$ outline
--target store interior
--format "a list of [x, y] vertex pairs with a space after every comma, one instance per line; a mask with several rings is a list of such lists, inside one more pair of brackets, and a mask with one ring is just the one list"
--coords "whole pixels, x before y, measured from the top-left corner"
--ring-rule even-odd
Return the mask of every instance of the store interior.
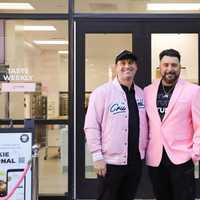
[[[68, 25], [66, 20], [6, 20], [4, 23], [4, 35], [1, 36], [4, 42], [5, 63], [1, 65], [2, 72], [8, 74], [23, 75], [17, 69], [22, 69], [26, 71], [22, 73], [29, 76], [29, 80], [20, 80], [0, 81], [1, 90], [4, 83], [35, 83], [37, 87], [34, 92], [7, 92], [1, 91], [0, 96], [0, 118], [5, 119], [9, 118], [14, 119], [29, 119], [27, 118], [50, 120], [68, 120]], [[36, 138], [41, 147], [40, 154], [39, 171], [40, 195], [62, 195], [67, 192], [68, 184], [68, 126], [55, 124], [53, 125], [43, 125], [38, 128]], [[132, 33], [120, 34], [99, 34], [86, 34], [85, 47], [86, 56], [85, 61], [85, 104], [86, 108], [91, 92], [98, 86], [114, 78], [114, 57], [121, 51], [125, 49], [131, 50], [134, 49], [134, 35]], [[182, 68], [181, 77], [198, 84], [198, 34], [151, 34], [151, 47], [152, 45], [151, 57], [152, 81], [159, 77], [159, 64], [158, 53], [165, 48], [175, 48], [179, 50], [182, 56]], [[91, 157], [86, 147], [85, 162], [85, 178], [96, 178], [95, 174], [93, 170]], [[143, 66], [138, 66], [138, 69]]]

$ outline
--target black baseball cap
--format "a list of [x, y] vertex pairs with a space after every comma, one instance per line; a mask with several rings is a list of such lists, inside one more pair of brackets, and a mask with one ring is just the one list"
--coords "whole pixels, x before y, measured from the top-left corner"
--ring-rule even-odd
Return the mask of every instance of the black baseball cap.
[[122, 51], [119, 55], [118, 54], [115, 60], [115, 64], [118, 64], [116, 63], [120, 60], [125, 60], [130, 59], [136, 62], [137, 61], [137, 57], [136, 56], [133, 52], [126, 50]]

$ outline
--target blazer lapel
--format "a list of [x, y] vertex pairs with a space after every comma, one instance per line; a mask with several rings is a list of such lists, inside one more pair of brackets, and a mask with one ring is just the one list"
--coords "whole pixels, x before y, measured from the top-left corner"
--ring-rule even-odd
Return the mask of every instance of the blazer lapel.
[[178, 81], [175, 87], [172, 95], [167, 108], [165, 114], [164, 119], [163, 117], [162, 123], [164, 122], [171, 112], [179, 96], [180, 95], [184, 85], [184, 82], [182, 80], [178, 80]]
[[153, 105], [152, 111], [154, 111], [154, 113], [155, 117], [158, 122], [162, 122], [161, 121], [158, 111], [157, 106], [157, 96], [159, 85], [161, 80], [156, 80], [155, 82], [154, 80], [152, 91], [151, 95], [152, 93], [152, 107]]

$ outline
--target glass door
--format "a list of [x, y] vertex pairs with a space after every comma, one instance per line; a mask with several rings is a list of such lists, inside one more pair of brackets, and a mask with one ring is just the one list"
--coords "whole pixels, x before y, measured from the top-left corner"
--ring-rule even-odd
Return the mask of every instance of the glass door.
[[126, 49], [129, 50], [133, 50], [139, 58], [139, 70], [136, 79], [137, 84], [142, 87], [146, 84], [147, 76], [145, 67], [144, 60], [140, 58], [144, 57], [140, 47], [144, 44], [144, 38], [142, 37], [141, 30], [138, 26], [138, 24], [101, 22], [99, 23], [91, 22], [83, 23], [77, 24], [77, 42], [76, 46], [77, 68], [76, 78], [77, 90], [77, 101], [76, 105], [78, 119], [76, 122], [76, 149], [77, 153], [76, 156], [77, 164], [76, 162], [77, 175], [76, 179], [77, 183], [77, 198], [84, 199], [95, 198], [97, 190], [96, 177], [93, 167], [92, 159], [85, 142], [84, 132], [83, 130], [85, 113], [87, 109], [88, 100], [92, 91], [99, 86], [113, 79], [115, 75], [113, 69], [115, 62], [115, 57], [122, 51]]
[[[81, 20], [76, 23], [76, 75], [76, 111], [75, 115], [76, 123], [74, 123], [76, 128], [75, 134], [76, 146], [75, 145], [76, 169], [75, 177], [76, 183], [76, 193], [78, 199], [95, 199], [97, 190], [97, 183], [92, 161], [91, 156], [87, 149], [83, 128], [85, 115], [87, 108], [88, 100], [92, 91], [100, 85], [112, 79], [114, 76], [113, 70], [114, 60], [117, 54], [124, 49], [133, 50], [139, 58], [138, 65], [138, 70], [136, 78], [136, 83], [143, 88], [145, 86], [151, 83], [152, 80], [159, 77], [158, 69], [157, 69], [159, 60], [158, 55], [161, 50], [168, 48], [176, 48], [182, 53], [182, 72], [181, 76], [186, 79], [195, 83], [199, 83], [200, 72], [199, 71], [199, 41], [200, 23], [188, 22], [183, 21], [179, 23], [174, 19], [169, 22], [165, 19], [159, 21], [144, 19], [139, 22], [132, 19], [122, 19], [118, 21], [117, 20]], [[153, 199], [152, 189], [147, 172], [147, 168], [144, 164], [143, 169], [143, 174], [136, 199]], [[199, 175], [199, 168], [197, 164], [195, 172], [197, 188], [200, 188]], [[197, 190], [197, 197], [200, 197], [200, 192]]]
[[[151, 81], [160, 78], [159, 65], [159, 54], [162, 50], [171, 48], [175, 49], [179, 51], [181, 55], [181, 72], [180, 77], [183, 79], [195, 84], [200, 84], [200, 65], [199, 61], [200, 55], [199, 47], [200, 37], [200, 23], [198, 22], [171, 20], [173, 21], [167, 22], [153, 22], [146, 24], [146, 30], [148, 30], [146, 33], [147, 37], [149, 38], [147, 46], [148, 55], [152, 55], [148, 57], [148, 62], [151, 67], [150, 71], [151, 77]], [[196, 198], [200, 198], [200, 177], [199, 175], [200, 171], [199, 166], [199, 162], [195, 164], [195, 168], [194, 172], [196, 184]]]

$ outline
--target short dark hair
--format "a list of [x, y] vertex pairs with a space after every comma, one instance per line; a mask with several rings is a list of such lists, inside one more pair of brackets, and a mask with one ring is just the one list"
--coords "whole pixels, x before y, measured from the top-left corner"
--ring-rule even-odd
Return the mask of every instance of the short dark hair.
[[136, 62], [137, 61], [137, 57], [133, 52], [126, 50], [123, 51], [119, 54], [118, 54], [115, 59], [115, 63], [116, 65], [118, 61], [121, 60], [131, 59], [131, 60]]
[[164, 56], [177, 57], [180, 63], [181, 57], [181, 56], [179, 52], [177, 50], [173, 49], [165, 49], [167, 50], [163, 50], [159, 55], [160, 62], [161, 60]]

